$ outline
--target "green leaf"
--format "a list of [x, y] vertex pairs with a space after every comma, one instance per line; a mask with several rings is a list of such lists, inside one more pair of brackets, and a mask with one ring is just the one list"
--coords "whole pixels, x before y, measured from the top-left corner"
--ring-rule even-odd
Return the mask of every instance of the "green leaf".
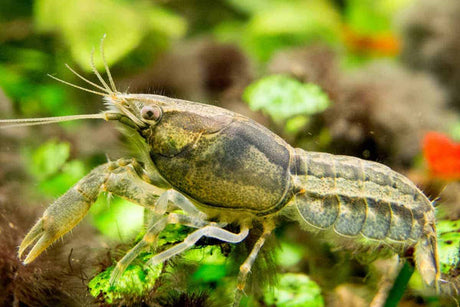
[[[295, 46], [301, 46], [318, 41], [331, 45], [339, 45], [341, 38], [341, 24], [340, 15], [329, 1], [322, 0], [300, 1], [274, 1], [264, 2], [258, 1], [253, 3], [249, 1], [232, 0], [231, 4], [241, 10], [247, 12], [251, 15], [249, 20], [241, 27], [224, 21], [222, 25], [217, 27], [215, 33], [218, 39], [228, 40], [229, 39], [238, 44], [250, 54], [260, 61], [268, 61], [277, 50]], [[233, 30], [234, 35], [230, 34]]]
[[288, 267], [293, 266], [300, 262], [305, 253], [305, 250], [297, 245], [284, 242], [281, 243], [281, 248], [277, 250], [276, 255], [276, 259], [278, 264], [284, 267]]
[[[40, 0], [35, 3], [35, 19], [38, 30], [45, 31], [59, 31], [69, 46], [73, 57], [83, 69], [90, 70], [89, 61], [93, 48], [100, 45], [100, 41], [104, 34], [108, 36], [105, 48], [105, 55], [109, 65], [115, 62], [120, 58], [127, 54], [139, 44], [143, 35], [142, 29], [143, 21], [135, 10], [119, 1], [111, 1], [107, 0], [95, 1], [90, 0], [70, 1], [48, 0]], [[97, 68], [103, 67], [102, 61], [99, 57], [95, 57], [95, 63]]]
[[450, 270], [458, 266], [460, 259], [460, 221], [452, 221], [442, 220], [438, 221], [437, 228], [438, 235], [439, 253], [439, 259], [441, 267], [441, 271], [446, 274], [448, 274]]
[[259, 80], [247, 87], [243, 94], [243, 98], [249, 105], [252, 110], [261, 110], [269, 115], [276, 121], [283, 121], [294, 116], [301, 115], [312, 115], [323, 111], [331, 104], [326, 94], [322, 91], [320, 87], [314, 84], [306, 84], [302, 83], [297, 80], [285, 75], [272, 75]]
[[245, 0], [226, 0], [226, 2], [234, 8], [242, 12], [244, 12], [248, 14], [254, 14], [261, 11], [262, 10], [266, 10], [272, 7], [276, 4], [280, 4], [279, 3], [284, 0], [253, 0], [249, 1]]
[[279, 285], [270, 292], [266, 293], [264, 300], [267, 305], [274, 305], [280, 307], [299, 307], [303, 306], [316, 307], [320, 307], [324, 306], [324, 300], [321, 294], [321, 290], [317, 284], [304, 274], [287, 273], [280, 276]]
[[294, 134], [298, 132], [307, 125], [309, 121], [309, 117], [304, 115], [297, 115], [287, 120], [284, 128], [287, 133], [290, 134]]
[[66, 192], [69, 188], [77, 182], [86, 174], [86, 170], [83, 161], [74, 160], [68, 162], [64, 164], [59, 172], [43, 181], [39, 185], [41, 191], [45, 194], [53, 197], [57, 197], [61, 195]]
[[227, 272], [226, 265], [222, 264], [221, 265], [211, 264], [203, 264], [199, 266], [199, 268], [193, 273], [192, 278], [193, 282], [207, 283], [212, 282], [216, 282], [220, 280], [224, 277], [226, 276]]
[[45, 143], [36, 149], [31, 152], [26, 151], [27, 168], [29, 169], [31, 174], [38, 180], [41, 181], [52, 175], [56, 174], [59, 170], [64, 165], [66, 161], [69, 157], [70, 151], [70, 145], [67, 143], [59, 143], [54, 140]]
[[147, 10], [146, 14], [148, 18], [149, 28], [168, 37], [175, 38], [179, 38], [185, 35], [187, 29], [187, 25], [184, 19], [176, 15], [169, 11], [159, 7], [152, 7]]
[[460, 121], [458, 121], [450, 127], [450, 134], [455, 141], [460, 141]]
[[156, 279], [160, 276], [162, 264], [158, 264], [158, 265], [144, 269], [141, 265], [130, 265], [112, 287], [110, 284], [110, 276], [114, 268], [113, 265], [94, 277], [88, 284], [90, 294], [95, 297], [103, 297], [107, 303], [111, 304], [114, 300], [122, 298], [126, 296], [135, 296], [139, 297], [145, 295], [154, 285]]
[[[35, 2], [35, 22], [38, 30], [44, 32], [56, 31], [60, 33], [67, 44], [75, 61], [85, 70], [91, 71], [90, 63], [91, 53], [94, 47], [99, 47], [101, 38], [107, 34], [104, 50], [105, 56], [109, 66], [128, 54], [139, 45], [142, 39], [150, 32], [156, 33], [160, 42], [162, 37], [173, 38], [181, 37], [185, 32], [186, 25], [183, 19], [165, 10], [147, 3], [106, 0], [95, 1], [91, 0], [70, 1], [50, 0], [39, 0]], [[99, 69], [103, 67], [102, 57], [95, 57], [95, 65]]]
[[143, 208], [123, 199], [116, 197], [112, 199], [108, 200], [107, 197], [100, 197], [96, 203], [91, 207], [90, 211], [93, 217], [92, 222], [98, 230], [106, 236], [112, 239], [122, 241], [134, 238], [141, 230], [143, 226], [143, 218], [144, 210]]
[[249, 31], [255, 34], [262, 35], [295, 34], [299, 34], [307, 36], [319, 34], [323, 34], [338, 26], [339, 16], [331, 6], [326, 1], [317, 1], [301, 2], [278, 5], [269, 10], [261, 11], [255, 15], [249, 24]]
[[403, 8], [408, 6], [408, 5], [415, 0], [394, 0], [390, 1], [386, 0], [346, 0], [347, 4], [345, 8], [345, 17], [346, 23], [356, 31], [365, 34], [372, 34], [392, 31], [392, 27], [393, 19], [396, 13], [400, 12]]
[[23, 155], [27, 165], [27, 169], [37, 182], [40, 191], [47, 196], [57, 197], [61, 195], [82, 178], [86, 173], [86, 169], [83, 162], [77, 160], [67, 161], [70, 153], [70, 145], [65, 142], [59, 142], [52, 140], [47, 142], [35, 149], [27, 148], [24, 150]]

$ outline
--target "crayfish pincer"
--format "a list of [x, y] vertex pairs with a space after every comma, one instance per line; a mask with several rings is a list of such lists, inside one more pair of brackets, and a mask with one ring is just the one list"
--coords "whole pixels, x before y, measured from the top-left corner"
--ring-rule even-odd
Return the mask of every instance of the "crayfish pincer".
[[[159, 235], [169, 223], [174, 223], [197, 229], [182, 242], [155, 255], [147, 264], [161, 263], [190, 248], [202, 237], [214, 238], [224, 242], [238, 243], [244, 240], [255, 225], [263, 225], [263, 230], [240, 269], [234, 304], [238, 305], [244, 290], [248, 274], [267, 238], [275, 228], [280, 215], [285, 215], [299, 222], [302, 228], [323, 233], [336, 241], [354, 241], [358, 247], [387, 247], [401, 254], [414, 248], [416, 266], [426, 284], [437, 288], [440, 279], [434, 209], [429, 199], [407, 178], [381, 164], [346, 156], [339, 156], [293, 148], [281, 138], [256, 122], [243, 116], [218, 107], [156, 95], [122, 93], [118, 91], [106, 66], [109, 83], [92, 66], [100, 84], [87, 80], [70, 68], [79, 77], [94, 88], [89, 89], [61, 81], [72, 86], [103, 96], [109, 110], [99, 114], [56, 118], [23, 120], [9, 123], [38, 124], [83, 118], [99, 118], [120, 123], [129, 138], [139, 146], [141, 159], [122, 159], [104, 164], [94, 169], [51, 205], [26, 236], [19, 247], [19, 258], [25, 254], [24, 264], [30, 263], [51, 244], [74, 227], [86, 214], [101, 192], [109, 192], [152, 210], [157, 219], [147, 230], [143, 239], [118, 262], [111, 279], [113, 283], [143, 249], [155, 243]], [[225, 227], [230, 223], [238, 226], [234, 232]]]

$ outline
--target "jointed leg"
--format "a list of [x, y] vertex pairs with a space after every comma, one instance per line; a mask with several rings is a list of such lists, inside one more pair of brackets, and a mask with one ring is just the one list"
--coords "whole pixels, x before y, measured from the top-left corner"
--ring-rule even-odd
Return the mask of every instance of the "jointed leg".
[[176, 207], [184, 211], [187, 215], [200, 217], [202, 219], [206, 219], [206, 215], [202, 212], [197, 209], [193, 203], [180, 193], [172, 189], [171, 189], [164, 192], [159, 198], [156, 203], [155, 208], [155, 212], [159, 214], [164, 214], [168, 209], [170, 203], [175, 207]]
[[202, 237], [206, 237], [215, 238], [225, 242], [234, 243], [238, 243], [245, 239], [248, 235], [249, 231], [247, 227], [242, 227], [239, 233], [237, 234], [231, 232], [221, 228], [212, 222], [213, 225], [206, 226], [197, 230], [189, 235], [187, 237], [184, 241], [156, 255], [148, 261], [147, 265], [155, 265], [162, 262], [167, 260], [172, 257], [194, 246], [197, 241]]
[[156, 243], [159, 234], [163, 231], [167, 224], [179, 224], [191, 227], [198, 228], [203, 227], [209, 224], [209, 222], [203, 221], [196, 217], [191, 217], [184, 215], [180, 214], [170, 213], [169, 215], [161, 218], [151, 225], [144, 236], [116, 265], [111, 275], [110, 284], [114, 284], [116, 281], [126, 269], [131, 262], [147, 247]]
[[118, 261], [114, 269], [111, 274], [110, 283], [112, 285], [118, 280], [121, 275], [126, 269], [131, 262], [148, 246], [155, 243], [157, 239], [159, 233], [164, 229], [167, 224], [167, 217], [163, 217], [151, 226], [141, 240], [130, 250], [127, 253], [123, 258]]
[[271, 223], [269, 224], [264, 224], [264, 231], [262, 235], [258, 239], [254, 245], [248, 257], [240, 267], [240, 271], [238, 277], [238, 282], [234, 300], [233, 305], [234, 307], [238, 307], [245, 287], [247, 278], [249, 273], [260, 250], [264, 244], [266, 240], [271, 233], [274, 227]]
[[19, 258], [29, 246], [34, 245], [24, 261], [25, 265], [31, 262], [53, 242], [76, 226], [87, 213], [90, 207], [96, 200], [99, 194], [104, 191], [110, 192], [140, 205], [148, 207], [153, 207], [159, 196], [164, 190], [158, 188], [144, 181], [141, 166], [134, 160], [121, 159], [117, 161], [104, 164], [94, 169], [86, 176], [53, 203], [44, 213], [42, 217], [32, 228], [24, 239], [19, 248]]
[[[96, 172], [96, 175], [100, 175], [104, 176], [104, 181], [100, 187], [99, 191], [93, 191], [98, 194], [103, 191], [112, 193], [136, 204], [149, 208], [154, 208], [159, 198], [165, 191], [149, 183], [148, 179], [144, 173], [145, 172], [137, 161], [133, 159], [122, 159], [105, 164], [92, 171], [87, 177], [100, 168], [103, 167], [102, 171]], [[97, 188], [92, 186], [88, 188], [94, 190]], [[86, 177], [76, 184], [78, 186]], [[87, 189], [82, 189], [82, 194], [85, 190]]]
[[158, 199], [155, 203], [153, 210], [146, 210], [144, 217], [145, 224], [149, 227], [159, 219], [167, 212], [171, 212], [175, 209], [181, 209], [186, 214], [197, 219], [202, 220], [206, 220], [207, 218], [206, 214], [198, 210], [192, 202], [180, 193], [172, 189], [170, 189], [162, 193]]

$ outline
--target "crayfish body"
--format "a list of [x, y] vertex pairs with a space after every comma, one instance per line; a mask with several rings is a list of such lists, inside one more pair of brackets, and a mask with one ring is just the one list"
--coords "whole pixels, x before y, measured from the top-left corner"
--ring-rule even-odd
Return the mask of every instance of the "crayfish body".
[[[208, 237], [231, 243], [238, 243], [244, 240], [256, 223], [263, 226], [263, 231], [249, 255], [240, 268], [234, 306], [238, 305], [244, 290], [248, 273], [265, 241], [276, 226], [279, 216], [283, 214], [299, 222], [304, 229], [323, 232], [337, 241], [352, 241], [361, 246], [389, 246], [402, 253], [409, 248], [415, 247], [415, 262], [426, 284], [437, 287], [440, 276], [433, 205], [415, 185], [402, 175], [381, 164], [345, 156], [337, 156], [294, 148], [266, 128], [246, 117], [218, 107], [156, 95], [118, 93], [107, 66], [110, 87], [94, 68], [101, 86], [77, 75], [96, 89], [90, 90], [59, 80], [65, 83], [103, 96], [110, 109], [95, 117], [119, 122], [131, 139], [139, 145], [142, 159], [122, 159], [98, 166], [52, 204], [25, 237], [19, 248], [19, 258], [27, 251], [24, 263], [30, 263], [50, 245], [78, 224], [101, 192], [109, 192], [152, 210], [155, 220], [147, 230], [144, 238], [119, 261], [113, 272], [111, 281], [115, 282], [133, 259], [147, 247], [154, 244], [159, 235], [170, 222], [197, 229], [182, 242], [155, 255], [147, 264], [158, 264], [192, 247], [201, 237]], [[239, 232], [233, 232], [225, 228], [230, 223], [239, 225]]]

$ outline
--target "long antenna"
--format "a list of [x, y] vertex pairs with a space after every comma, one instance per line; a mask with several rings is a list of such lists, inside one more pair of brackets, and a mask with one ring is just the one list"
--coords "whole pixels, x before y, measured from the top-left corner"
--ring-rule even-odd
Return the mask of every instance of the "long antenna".
[[[103, 45], [106, 36], [105, 33], [101, 40], [100, 49], [103, 64], [109, 80], [110, 86], [107, 83], [97, 70], [94, 61], [94, 48], [92, 51], [90, 61], [91, 59], [90, 65], [93, 72], [101, 83], [100, 85], [84, 77], [67, 64], [64, 65], [75, 75], [86, 83], [92, 86], [97, 90], [86, 88], [61, 79], [52, 75], [48, 74], [48, 76], [57, 81], [80, 90], [84, 91], [105, 97], [110, 97], [119, 94], [115, 84], [106, 60], [105, 57]], [[107, 116], [108, 112], [103, 112], [105, 113], [62, 116], [54, 117], [33, 118], [23, 119], [8, 119], [0, 120], [0, 129], [4, 129], [8, 128], [41, 125], [83, 119], [103, 119], [108, 120]], [[143, 122], [138, 119], [133, 115], [123, 106], [115, 101], [113, 101], [126, 115], [139, 125], [143, 125]]]
[[106, 115], [103, 113], [99, 113], [97, 114], [89, 114], [75, 115], [52, 117], [35, 118], [21, 119], [8, 119], [0, 120], [0, 129], [4, 129], [8, 128], [28, 126], [41, 125], [61, 122], [77, 120], [82, 119], [106, 119]]

